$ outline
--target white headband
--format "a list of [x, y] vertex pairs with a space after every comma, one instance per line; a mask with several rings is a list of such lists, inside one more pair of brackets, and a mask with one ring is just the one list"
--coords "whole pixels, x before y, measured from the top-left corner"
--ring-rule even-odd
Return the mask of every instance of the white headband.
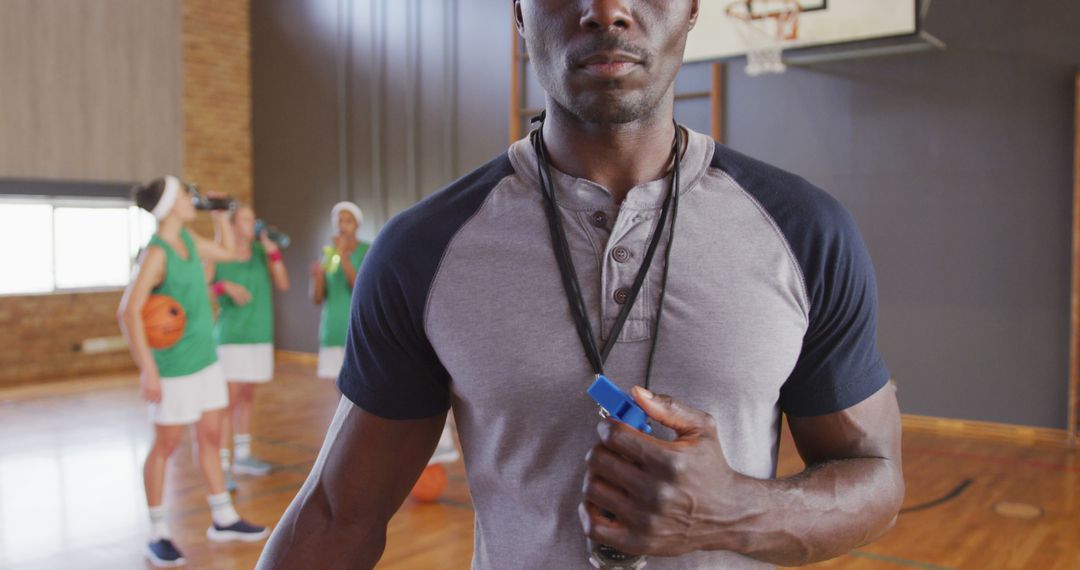
[[180, 181], [176, 178], [172, 176], [165, 176], [165, 187], [161, 197], [151, 213], [159, 222], [169, 214], [176, 202], [182, 188]]
[[346, 211], [353, 215], [357, 223], [356, 237], [359, 238], [360, 232], [360, 227], [363, 221], [363, 215], [361, 209], [354, 203], [347, 201], [337, 203], [333, 206], [331, 214], [331, 223], [335, 233], [340, 232], [339, 223], [339, 215], [341, 211]]

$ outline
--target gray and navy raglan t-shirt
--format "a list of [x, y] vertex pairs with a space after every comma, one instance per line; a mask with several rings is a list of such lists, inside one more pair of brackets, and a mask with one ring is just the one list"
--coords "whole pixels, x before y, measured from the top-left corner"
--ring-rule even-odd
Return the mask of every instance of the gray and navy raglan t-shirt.
[[[527, 139], [513, 144], [508, 152], [395, 217], [380, 233], [359, 272], [340, 390], [357, 406], [386, 419], [418, 419], [454, 409], [476, 514], [473, 568], [588, 568], [585, 538], [577, 515], [588, 450], [596, 443], [597, 408], [585, 392], [593, 378], [575, 329], [552, 250], [533, 148]], [[875, 346], [876, 286], [870, 258], [853, 220], [836, 200], [799, 177], [742, 155], [692, 131], [681, 164], [682, 186], [665, 303], [651, 387], [714, 415], [729, 463], [739, 472], [757, 478], [775, 477], [781, 412], [796, 416], [828, 415], [861, 402], [884, 386], [889, 376]], [[603, 187], [553, 171], [558, 204], [595, 334], [603, 343], [639, 267], [671, 180], [667, 178], [633, 187], [620, 207]], [[659, 255], [606, 366], [610, 378], [625, 389], [642, 383], [655, 323], [663, 256]], [[771, 566], [730, 552], [699, 552], [673, 558], [651, 557], [649, 569], [766, 568]]]

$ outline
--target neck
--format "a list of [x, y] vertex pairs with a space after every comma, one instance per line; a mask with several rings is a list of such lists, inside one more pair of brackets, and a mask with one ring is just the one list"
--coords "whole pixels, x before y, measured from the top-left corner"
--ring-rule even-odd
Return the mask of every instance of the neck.
[[652, 115], [630, 123], [613, 125], [584, 123], [549, 98], [547, 115], [544, 125], [544, 136], [546, 147], [552, 166], [569, 175], [589, 180], [607, 189], [616, 204], [621, 204], [631, 189], [640, 184], [662, 178], [670, 167], [672, 142], [675, 135], [673, 119], [673, 98], [668, 96]]
[[163, 239], [170, 240], [178, 240], [180, 232], [183, 226], [183, 222], [174, 216], [168, 216], [159, 222], [157, 232]]

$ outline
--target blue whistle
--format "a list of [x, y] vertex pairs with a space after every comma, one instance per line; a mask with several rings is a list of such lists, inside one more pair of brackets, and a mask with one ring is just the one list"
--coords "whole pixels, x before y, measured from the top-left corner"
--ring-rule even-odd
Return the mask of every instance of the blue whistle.
[[623, 391], [603, 375], [597, 375], [596, 381], [588, 388], [587, 392], [600, 406], [606, 414], [634, 428], [647, 434], [652, 434], [652, 427], [647, 423], [648, 417], [641, 407], [637, 405], [633, 398]]

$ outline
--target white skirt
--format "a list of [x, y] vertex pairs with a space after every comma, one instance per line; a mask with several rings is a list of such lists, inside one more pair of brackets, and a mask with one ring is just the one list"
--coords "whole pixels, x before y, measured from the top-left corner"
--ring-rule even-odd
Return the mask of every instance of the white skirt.
[[274, 351], [272, 343], [262, 344], [230, 344], [220, 345], [217, 350], [227, 382], [255, 383], [263, 383], [272, 380], [274, 372]]
[[320, 347], [318, 355], [317, 376], [324, 379], [336, 380], [337, 379], [343, 365], [345, 354], [345, 347]]
[[196, 423], [201, 417], [203, 412], [226, 408], [228, 404], [228, 391], [221, 364], [216, 362], [191, 375], [176, 377], [161, 378], [162, 396], [160, 403], [149, 404], [149, 414], [152, 422], [159, 425], [186, 425]]

